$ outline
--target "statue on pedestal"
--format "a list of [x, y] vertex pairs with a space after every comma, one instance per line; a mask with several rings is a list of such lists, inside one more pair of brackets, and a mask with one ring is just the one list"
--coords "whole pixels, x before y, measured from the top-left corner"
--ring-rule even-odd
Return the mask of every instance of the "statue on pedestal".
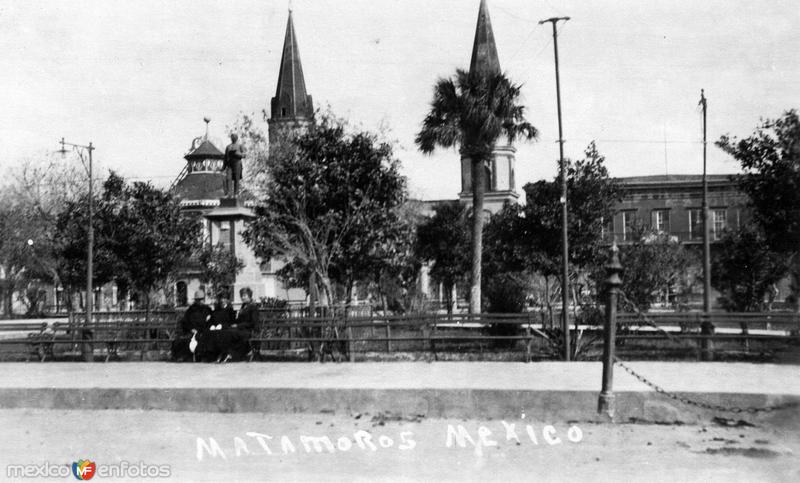
[[226, 174], [225, 181], [225, 196], [231, 198], [237, 198], [239, 193], [240, 182], [242, 178], [242, 160], [245, 156], [245, 151], [243, 145], [239, 142], [237, 133], [230, 134], [231, 142], [225, 150], [223, 166]]

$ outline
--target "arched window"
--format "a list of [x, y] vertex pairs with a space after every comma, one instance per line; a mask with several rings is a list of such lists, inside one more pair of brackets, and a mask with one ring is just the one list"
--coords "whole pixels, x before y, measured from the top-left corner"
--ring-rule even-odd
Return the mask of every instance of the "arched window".
[[176, 305], [180, 307], [188, 305], [188, 297], [187, 284], [183, 281], [179, 281], [176, 285]]

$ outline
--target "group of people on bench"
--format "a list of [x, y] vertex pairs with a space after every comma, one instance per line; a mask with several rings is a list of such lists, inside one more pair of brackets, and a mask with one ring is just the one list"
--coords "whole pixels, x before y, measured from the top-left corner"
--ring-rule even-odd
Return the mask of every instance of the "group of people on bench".
[[194, 302], [189, 306], [179, 322], [180, 334], [173, 343], [172, 351], [173, 359], [179, 361], [189, 360], [211, 362], [224, 362], [243, 359], [251, 355], [257, 355], [258, 347], [250, 345], [250, 339], [258, 323], [258, 308], [252, 301], [252, 290], [246, 286], [239, 291], [242, 305], [237, 315], [231, 305], [229, 295], [223, 291], [218, 293], [217, 302], [213, 309], [204, 303], [206, 293], [202, 290], [197, 290], [194, 295]]

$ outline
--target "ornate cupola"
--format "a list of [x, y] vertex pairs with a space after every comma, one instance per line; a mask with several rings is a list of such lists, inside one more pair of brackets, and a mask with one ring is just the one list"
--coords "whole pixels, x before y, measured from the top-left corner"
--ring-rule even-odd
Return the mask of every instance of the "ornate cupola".
[[297, 39], [293, 22], [292, 12], [290, 9], [287, 23], [276, 92], [270, 103], [269, 136], [270, 142], [274, 142], [278, 139], [279, 133], [286, 129], [297, 130], [304, 129], [313, 122], [314, 109], [311, 96], [307, 94]]
[[184, 157], [186, 164], [182, 175], [174, 185], [176, 195], [181, 199], [181, 204], [187, 207], [191, 206], [206, 207], [218, 205], [220, 198], [224, 196], [224, 190], [225, 172], [223, 166], [224, 154], [208, 138], [208, 127], [209, 119], [205, 117], [206, 127], [206, 132], [204, 136], [193, 139], [189, 151]]
[[[501, 139], [494, 147], [489, 165], [485, 167], [487, 184], [484, 197], [484, 208], [491, 213], [495, 213], [500, 210], [505, 202], [515, 202], [519, 197], [515, 187], [515, 158], [516, 148], [506, 139]], [[479, 10], [470, 65], [470, 74], [476, 74], [492, 75], [501, 73], [500, 63], [486, 0], [481, 0]], [[471, 159], [462, 154], [461, 161], [461, 173], [462, 187], [459, 197], [462, 202], [469, 205], [472, 201], [472, 182]]]

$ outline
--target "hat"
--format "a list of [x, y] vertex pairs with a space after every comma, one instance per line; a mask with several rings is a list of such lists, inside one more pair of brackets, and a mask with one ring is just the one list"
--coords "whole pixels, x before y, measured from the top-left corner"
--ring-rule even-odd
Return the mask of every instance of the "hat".
[[203, 290], [196, 290], [194, 294], [194, 299], [197, 300], [201, 300], [205, 298], [205, 294]]

